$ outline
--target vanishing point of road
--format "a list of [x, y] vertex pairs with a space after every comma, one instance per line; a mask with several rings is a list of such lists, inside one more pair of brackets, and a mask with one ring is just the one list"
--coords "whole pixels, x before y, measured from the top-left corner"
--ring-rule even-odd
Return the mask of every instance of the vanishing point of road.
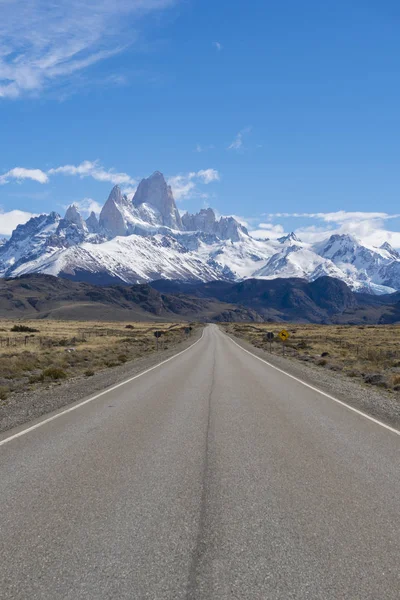
[[125, 384], [71, 410], [59, 412], [57, 418], [44, 417], [39, 427], [8, 432], [0, 437], [0, 600], [101, 600], [105, 599], [282, 600], [398, 600], [400, 596], [400, 436], [308, 387], [243, 351], [215, 326], [207, 326], [200, 341], [182, 353]]

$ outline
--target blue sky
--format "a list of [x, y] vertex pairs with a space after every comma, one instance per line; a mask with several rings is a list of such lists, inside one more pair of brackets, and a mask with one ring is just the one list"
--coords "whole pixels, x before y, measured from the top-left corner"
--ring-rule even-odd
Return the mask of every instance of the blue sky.
[[378, 244], [388, 239], [400, 248], [399, 192], [400, 102], [400, 7], [397, 2], [288, 0], [279, 3], [261, 0], [223, 2], [216, 0], [57, 0], [50, 10], [48, 0], [0, 0], [2, 15], [0, 26], [0, 234], [9, 234], [13, 226], [30, 215], [53, 210], [63, 212], [65, 206], [75, 201], [86, 211], [103, 204], [113, 184], [118, 182], [131, 194], [140, 178], [160, 169], [174, 186], [180, 210], [197, 210], [208, 204], [220, 213], [239, 215], [257, 235], [276, 236], [293, 229], [312, 242], [331, 230], [350, 231]]

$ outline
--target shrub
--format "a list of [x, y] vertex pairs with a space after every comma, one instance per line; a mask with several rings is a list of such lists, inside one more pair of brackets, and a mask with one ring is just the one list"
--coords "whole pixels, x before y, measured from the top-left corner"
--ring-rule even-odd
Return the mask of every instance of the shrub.
[[91, 377], [95, 375], [95, 373], [93, 369], [87, 369], [84, 374], [85, 374], [86, 377]]
[[29, 383], [32, 384], [42, 382], [44, 381], [45, 377], [43, 373], [43, 372], [39, 374], [33, 374], [29, 379]]
[[356, 377], [360, 376], [361, 374], [360, 372], [353, 370], [351, 370], [347, 372], [347, 374], [348, 376], [353, 378]]
[[9, 390], [10, 389], [5, 386], [0, 386], [0, 400], [4, 401], [5, 400], [7, 399], [9, 391]]
[[11, 328], [11, 332], [15, 332], [34, 333], [38, 333], [39, 331], [38, 329], [32, 328], [28, 326], [20, 325], [15, 325]]
[[132, 329], [133, 331], [134, 327], [134, 326], [129, 324], [124, 328], [128, 329]]
[[112, 368], [118, 366], [119, 364], [118, 362], [114, 361], [106, 361], [105, 364], [108, 368]]
[[308, 348], [308, 345], [306, 341], [304, 340], [300, 340], [302, 341], [298, 342], [297, 347], [299, 349], [304, 349]]
[[377, 373], [367, 373], [364, 377], [364, 382], [371, 385], [375, 385], [381, 387], [387, 387], [387, 383], [385, 379], [384, 375]]
[[327, 362], [327, 360], [322, 358], [316, 361], [316, 364], [319, 366], [326, 366]]
[[43, 372], [43, 377], [55, 380], [63, 379], [67, 378], [67, 373], [60, 367], [53, 366], [46, 368]]
[[128, 360], [128, 356], [124, 354], [120, 354], [118, 357], [118, 361], [121, 363], [126, 363]]
[[394, 390], [398, 391], [400, 388], [400, 375], [398, 374], [394, 375], [392, 375], [391, 380], [392, 385]]

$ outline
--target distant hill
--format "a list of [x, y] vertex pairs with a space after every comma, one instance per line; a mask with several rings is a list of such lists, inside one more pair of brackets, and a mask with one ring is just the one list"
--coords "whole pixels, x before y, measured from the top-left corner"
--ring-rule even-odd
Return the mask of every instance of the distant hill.
[[214, 321], [262, 321], [261, 317], [253, 310], [210, 298], [192, 297], [162, 293], [146, 284], [127, 286], [120, 285], [108, 286], [97, 286], [86, 283], [72, 281], [47, 275], [39, 275], [33, 274], [14, 279], [0, 279], [0, 318], [35, 318], [42, 319], [49, 318], [67, 320], [172, 321], [186, 320]]
[[50, 276], [33, 274], [14, 279], [0, 279], [0, 317], [76, 320], [165, 321], [195, 320], [220, 322], [225, 321], [284, 321], [318, 323], [358, 324], [393, 323], [400, 322], [400, 293], [382, 296], [355, 293], [342, 281], [329, 277], [322, 277], [311, 283], [299, 278], [291, 278], [268, 280], [251, 279], [237, 283], [223, 281], [189, 284], [174, 281], [160, 280], [149, 284], [99, 286]]
[[361, 294], [353, 292], [345, 283], [338, 279], [330, 277], [321, 277], [312, 282], [297, 278], [280, 278], [269, 280], [249, 279], [239, 283], [224, 282], [220, 281], [194, 284], [161, 280], [151, 283], [152, 287], [158, 291], [185, 297], [196, 297], [200, 299], [213, 298], [221, 302], [241, 305], [256, 311], [265, 320], [275, 320], [317, 323], [393, 323], [400, 322], [400, 293], [383, 295]]

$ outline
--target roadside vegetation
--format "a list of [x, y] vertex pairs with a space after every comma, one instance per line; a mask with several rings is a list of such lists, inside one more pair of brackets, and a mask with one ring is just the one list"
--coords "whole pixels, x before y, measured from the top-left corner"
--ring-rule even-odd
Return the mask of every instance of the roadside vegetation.
[[[80, 376], [87, 378], [94, 376], [98, 372], [113, 368], [162, 349], [174, 346], [189, 335], [188, 324], [154, 323], [87, 322], [55, 321], [26, 321], [0, 320], [0, 403], [6, 403], [10, 395], [14, 393], [28, 392], [42, 386], [48, 387], [58, 385], [64, 380]], [[154, 335], [157, 331], [163, 333], [157, 339]], [[196, 326], [190, 323], [191, 334]]]
[[[226, 332], [242, 338], [259, 348], [281, 355], [284, 351], [286, 356], [330, 370], [340, 372], [366, 385], [377, 386], [400, 395], [400, 326], [392, 325], [348, 325], [340, 326], [300, 324], [268, 323], [258, 325], [233, 323], [223, 325]], [[277, 335], [282, 329], [286, 329], [290, 336], [284, 345]], [[271, 344], [266, 338], [267, 332], [273, 332], [275, 337]]]

